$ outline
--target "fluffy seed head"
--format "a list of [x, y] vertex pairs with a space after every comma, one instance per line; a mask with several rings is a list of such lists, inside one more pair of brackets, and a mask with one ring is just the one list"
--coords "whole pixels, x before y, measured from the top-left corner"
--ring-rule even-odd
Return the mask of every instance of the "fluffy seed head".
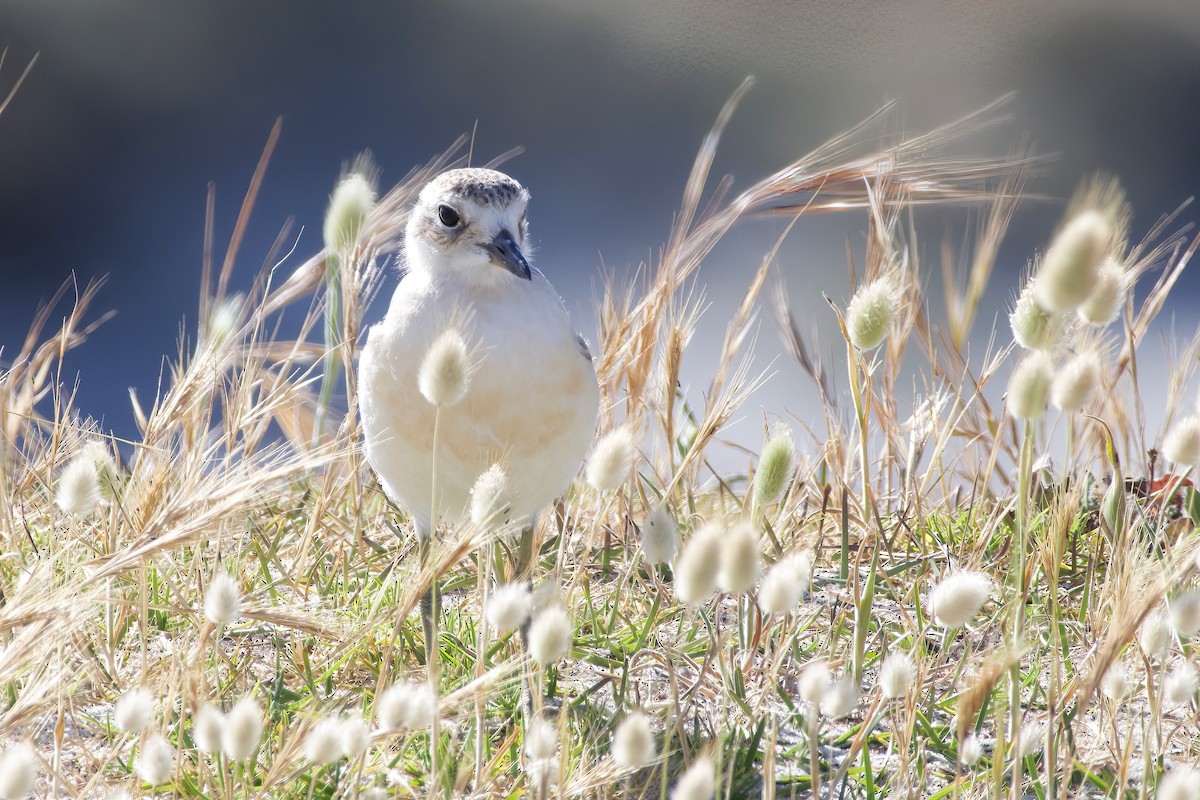
[[1041, 750], [1045, 729], [1045, 722], [1035, 720], [1024, 723], [1020, 729], [1015, 746], [1015, 757], [1024, 758], [1035, 754]]
[[57, 490], [55, 500], [60, 509], [73, 516], [84, 517], [91, 513], [101, 499], [101, 488], [99, 476], [94, 460], [90, 455], [84, 453], [72, 459], [59, 473]]
[[1169, 611], [1171, 624], [1175, 632], [1182, 640], [1186, 640], [1200, 632], [1200, 592], [1193, 590], [1188, 590], [1175, 597], [1169, 604]]
[[715, 770], [712, 762], [706, 758], [701, 758], [692, 764], [679, 778], [670, 795], [671, 800], [712, 800], [715, 792]]
[[1147, 615], [1138, 631], [1138, 641], [1147, 658], [1151, 660], [1156, 660], [1162, 657], [1168, 652], [1173, 640], [1171, 627], [1165, 615], [1160, 611], [1156, 611]]
[[218, 708], [210, 704], [205, 704], [195, 711], [192, 722], [192, 738], [196, 747], [200, 752], [209, 753], [217, 752], [221, 747], [221, 738], [224, 725], [224, 716]]
[[418, 386], [421, 393], [430, 404], [437, 406], [451, 406], [460, 401], [466, 394], [469, 382], [470, 358], [464, 338], [457, 329], [451, 328], [445, 331], [432, 342], [421, 364], [418, 374]]
[[1048, 404], [1050, 387], [1054, 376], [1053, 359], [1047, 354], [1040, 351], [1033, 351], [1024, 358], [1013, 371], [1008, 385], [1007, 396], [1008, 408], [1014, 417], [1025, 420], [1036, 420], [1044, 414]]
[[1029, 281], [1019, 296], [1009, 316], [1010, 325], [1016, 342], [1026, 350], [1053, 351], [1064, 341], [1066, 333], [1066, 316], [1060, 313], [1048, 311], [1038, 304], [1034, 294], [1032, 281]]
[[929, 600], [936, 623], [944, 628], [952, 629], [960, 627], [969, 621], [977, 614], [992, 590], [992, 581], [986, 574], [973, 571], [966, 571], [956, 573], [945, 578], [930, 593]]
[[636, 450], [632, 436], [627, 428], [621, 427], [609, 432], [596, 443], [587, 465], [586, 476], [588, 484], [601, 491], [614, 491], [623, 485], [630, 473], [636, 456]]
[[528, 650], [534, 661], [540, 665], [546, 666], [565, 656], [570, 646], [573, 630], [570, 618], [564, 610], [552, 607], [542, 611], [533, 620], [528, 631]]
[[1180, 661], [1164, 681], [1163, 689], [1166, 697], [1173, 703], [1180, 704], [1189, 702], [1195, 697], [1200, 685], [1200, 678], [1194, 665], [1187, 661]]
[[646, 562], [651, 565], [670, 562], [675, 556], [679, 542], [679, 531], [675, 519], [666, 505], [659, 505], [648, 514], [641, 528], [641, 539], [643, 555]]
[[897, 652], [889, 655], [883, 662], [880, 668], [878, 680], [883, 696], [888, 699], [894, 699], [906, 697], [914, 682], [916, 673], [916, 665], [910, 654]]
[[1155, 800], [1200, 800], [1200, 770], [1186, 766], [1176, 766], [1165, 776], [1159, 784]]
[[1124, 304], [1129, 287], [1130, 278], [1126, 269], [1114, 259], [1108, 258], [1104, 262], [1099, 271], [1096, 284], [1092, 293], [1077, 309], [1078, 316], [1085, 322], [1091, 325], [1101, 327], [1109, 325], [1117, 319]]
[[558, 730], [553, 723], [543, 717], [537, 717], [530, 722], [527, 729], [524, 742], [524, 747], [526, 758], [531, 761], [542, 761], [552, 759], [556, 754], [559, 742]]
[[808, 663], [799, 676], [797, 684], [798, 693], [802, 699], [814, 705], [819, 705], [832, 682], [832, 675], [825, 661], [819, 660]]
[[230, 624], [240, 616], [241, 610], [240, 590], [237, 581], [225, 571], [220, 571], [214, 575], [206, 591], [204, 601], [204, 611], [206, 619], [214, 625], [221, 626]]
[[792, 476], [795, 460], [795, 447], [789, 431], [784, 428], [773, 435], [764, 446], [754, 478], [754, 493], [756, 506], [763, 507], [777, 502], [783, 495]]
[[848, 305], [845, 317], [847, 331], [852, 344], [861, 351], [871, 350], [883, 342], [898, 317], [901, 297], [901, 292], [894, 278], [889, 274], [859, 288]]
[[90, 457], [95, 466], [102, 497], [111, 498], [115, 489], [117, 478], [116, 465], [111, 451], [107, 445], [101, 441], [92, 439], [88, 441], [81, 449], [78, 458]]
[[365, 752], [369, 745], [370, 737], [370, 730], [360, 714], [355, 713], [346, 716], [338, 721], [338, 736], [340, 752], [344, 757], [355, 758]]
[[1134, 688], [1132, 675], [1124, 664], [1118, 662], [1112, 664], [1105, 673], [1101, 681], [1101, 687], [1105, 695], [1115, 701], [1120, 702], [1130, 695]]
[[783, 558], [768, 570], [759, 591], [758, 599], [761, 609], [768, 614], [787, 614], [794, 611], [809, 588], [812, 574], [812, 556], [810, 552], [804, 551]]
[[430, 725], [436, 712], [436, 698], [428, 685], [409, 682], [393, 685], [382, 694], [376, 704], [376, 711], [381, 728], [386, 730], [401, 729], [419, 729]]
[[473, 524], [482, 529], [486, 529], [502, 521], [510, 503], [508, 476], [500, 464], [494, 464], [479, 476], [471, 490], [470, 501], [470, 517]]
[[343, 755], [340, 726], [340, 720], [332, 718], [327, 718], [319, 721], [308, 733], [303, 742], [303, 748], [305, 756], [311, 763], [321, 766], [326, 765], [338, 760]]
[[749, 591], [754, 586], [761, 574], [761, 551], [758, 534], [749, 523], [738, 523], [722, 538], [718, 582], [721, 589], [732, 594], [738, 594]]
[[261, 708], [252, 697], [246, 696], [237, 702], [227, 715], [221, 733], [222, 750], [229, 759], [236, 761], [248, 760], [257, 752], [264, 724]]
[[128, 691], [117, 700], [113, 708], [113, 721], [120, 729], [129, 733], [138, 733], [150, 725], [153, 719], [154, 711], [154, 698], [147, 690], [138, 688]]
[[697, 605], [709, 599], [716, 590], [717, 575], [720, 565], [722, 532], [717, 524], [711, 523], [695, 532], [684, 548], [675, 565], [674, 576], [674, 591], [680, 601], [688, 605]]
[[1051, 387], [1051, 402], [1058, 408], [1067, 412], [1081, 411], [1092, 402], [1100, 385], [1101, 375], [1101, 365], [1099, 353], [1089, 350], [1077, 355], [1069, 361], [1055, 374]]
[[37, 771], [37, 757], [32, 747], [24, 743], [10, 745], [0, 756], [0, 800], [22, 800], [34, 792]]
[[499, 635], [518, 629], [531, 614], [532, 600], [528, 589], [523, 582], [514, 582], [496, 588], [488, 600], [485, 612], [489, 627]]
[[135, 772], [142, 781], [153, 786], [158, 786], [167, 782], [170, 778], [173, 766], [174, 750], [168, 741], [160, 734], [153, 734], [145, 740], [140, 749], [135, 764]]
[[613, 737], [612, 749], [613, 757], [617, 764], [626, 769], [633, 770], [639, 769], [652, 762], [656, 754], [656, 746], [649, 719], [645, 714], [635, 711], [625, 717], [615, 730]]
[[859, 686], [847, 679], [841, 679], [830, 684], [822, 697], [820, 705], [821, 712], [831, 719], [837, 719], [852, 713], [858, 705], [859, 693]]
[[349, 251], [357, 241], [363, 226], [376, 201], [376, 194], [371, 180], [364, 174], [353, 172], [342, 178], [331, 196], [324, 223], [324, 240], [326, 248], [331, 252], [341, 254]]
[[1169, 460], [1179, 465], [1200, 466], [1200, 417], [1190, 416], [1174, 424], [1164, 440], [1161, 450], [1162, 454]]
[[979, 761], [983, 753], [982, 745], [974, 734], [969, 734], [961, 743], [959, 747], [958, 756], [960, 762], [968, 767], [973, 766]]
[[1113, 231], [1103, 214], [1095, 210], [1086, 210], [1073, 217], [1057, 235], [1046, 252], [1035, 282], [1036, 297], [1043, 307], [1053, 311], [1072, 312], [1088, 299], [1098, 281], [1101, 267], [1109, 253]]

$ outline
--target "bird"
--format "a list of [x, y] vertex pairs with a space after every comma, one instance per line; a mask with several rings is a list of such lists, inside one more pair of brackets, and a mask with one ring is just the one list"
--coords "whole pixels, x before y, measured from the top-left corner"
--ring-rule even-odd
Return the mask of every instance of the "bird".
[[[588, 344], [573, 326], [563, 301], [544, 274], [529, 263], [528, 191], [512, 177], [490, 168], [461, 168], [442, 172], [422, 188], [408, 217], [401, 246], [402, 276], [382, 321], [371, 327], [359, 364], [359, 407], [366, 457], [387, 496], [411, 514], [418, 537], [429, 537], [441, 520], [453, 526], [469, 515], [470, 491], [481, 474], [498, 463], [507, 476], [505, 521], [530, 526], [538, 511], [562, 494], [573, 479], [594, 436], [599, 406], [599, 387]], [[419, 390], [418, 371], [434, 339], [456, 326], [472, 352], [469, 379], [463, 400], [438, 409]]]

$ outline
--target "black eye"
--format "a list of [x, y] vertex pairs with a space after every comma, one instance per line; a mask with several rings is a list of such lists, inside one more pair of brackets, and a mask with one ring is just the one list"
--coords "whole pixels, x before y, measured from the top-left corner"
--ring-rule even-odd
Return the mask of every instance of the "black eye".
[[454, 228], [461, 222], [461, 218], [458, 212], [448, 205], [443, 204], [438, 206], [437, 213], [439, 221], [445, 226], [449, 228]]

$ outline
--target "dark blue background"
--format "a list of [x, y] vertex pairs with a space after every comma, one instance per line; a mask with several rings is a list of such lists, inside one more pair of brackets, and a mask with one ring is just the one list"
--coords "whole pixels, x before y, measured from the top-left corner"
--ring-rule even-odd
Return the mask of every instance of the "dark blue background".
[[[288, 216], [306, 229], [296, 253], [305, 257], [318, 248], [325, 201], [344, 161], [370, 147], [387, 184], [476, 128], [475, 153], [485, 159], [519, 145], [527, 150], [505, 167], [530, 188], [537, 258], [588, 331], [602, 266], [623, 271], [651, 255], [665, 239], [696, 147], [728, 94], [751, 72], [760, 79], [730, 127], [716, 166], [745, 185], [860, 120], [886, 100], [899, 100], [909, 129], [947, 121], [1014, 89], [1013, 123], [985, 144], [1002, 151], [1025, 141], [1061, 156], [1032, 188], [1063, 198], [1087, 172], [1104, 167], [1122, 177], [1136, 210], [1136, 232], [1200, 187], [1200, 12], [1163, 3], [882, 3], [574, 2], [435, 3], [8, 2], [0, 5], [0, 44], [9, 48], [0, 76], [3, 93], [36, 52], [41, 58], [0, 123], [0, 340], [11, 357], [38, 303], [69, 277], [110, 276], [96, 308], [119, 313], [66, 364], [80, 379], [77, 406], [126, 436], [133, 431], [126, 389], [135, 385], [148, 405], [165, 355], [174, 354], [182, 322], [194, 329], [207, 184], [217, 186], [217, 252], [227, 243], [244, 190], [275, 117], [284, 117], [283, 132], [240, 259], [239, 280], [249, 282]], [[802, 311], [823, 324], [830, 314], [819, 293], [845, 298], [843, 236], [864, 226], [862, 218], [826, 219], [803, 226], [779, 262]], [[741, 230], [710, 260], [702, 277], [716, 298], [697, 352], [719, 340], [730, 304], [782, 225], [764, 222]], [[1058, 223], [1058, 207], [1041, 204], [1018, 215], [982, 328], [1006, 303], [1024, 261]], [[760, 405], [802, 413], [816, 398], [793, 366], [779, 362], [772, 395]], [[1188, 281], [1176, 299], [1180, 317], [1193, 326], [1197, 285]], [[706, 376], [702, 356], [689, 356], [697, 381]], [[938, 228], [925, 239], [932, 255], [945, 231]]]

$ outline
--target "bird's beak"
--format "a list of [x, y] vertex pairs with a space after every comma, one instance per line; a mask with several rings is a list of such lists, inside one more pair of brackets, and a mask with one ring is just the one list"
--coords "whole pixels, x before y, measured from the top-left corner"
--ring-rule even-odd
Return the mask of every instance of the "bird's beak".
[[488, 243], [483, 245], [483, 249], [487, 251], [493, 263], [526, 280], [531, 280], [531, 268], [512, 235], [507, 229], [503, 229]]

